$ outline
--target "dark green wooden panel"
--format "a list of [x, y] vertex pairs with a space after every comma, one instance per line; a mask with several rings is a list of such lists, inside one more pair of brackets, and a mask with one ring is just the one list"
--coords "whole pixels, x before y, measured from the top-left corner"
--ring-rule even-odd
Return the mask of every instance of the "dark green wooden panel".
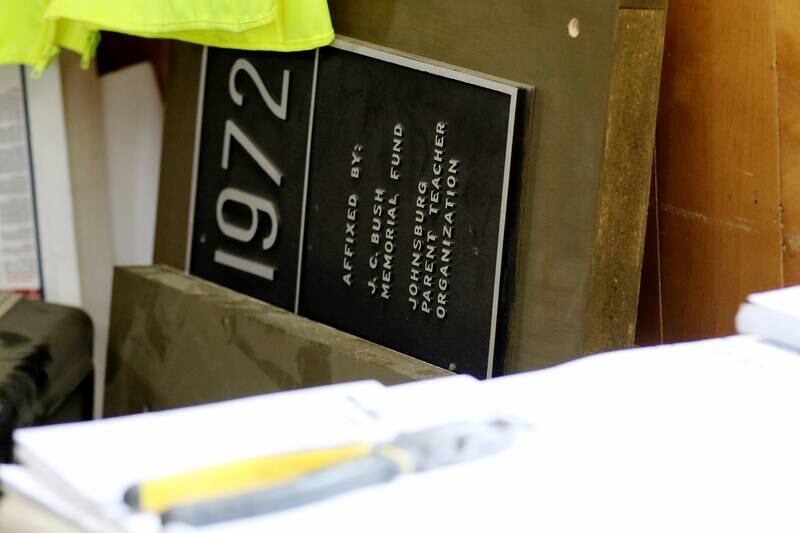
[[[506, 370], [510, 372], [539, 368], [562, 362], [598, 348], [621, 347], [632, 344], [644, 228], [643, 212], [649, 191], [652, 142], [663, 37], [665, 1], [655, 0], [436, 0], [330, 0], [330, 5], [337, 33], [416, 55], [536, 87], [535, 109], [529, 109], [521, 163], [522, 185], [516, 198], [520, 210], [517, 271], [511, 319]], [[173, 221], [175, 211], [167, 202], [177, 202], [179, 212], [191, 178], [192, 139], [175, 140], [194, 128], [194, 115], [185, 110], [177, 118], [181, 126], [170, 125], [168, 108], [157, 258], [181, 267], [187, 229]], [[196, 92], [199, 49], [177, 47], [169, 98], [183, 110]], [[630, 107], [624, 105], [628, 78], [645, 97]], [[630, 24], [645, 25], [648, 31], [625, 31]]]

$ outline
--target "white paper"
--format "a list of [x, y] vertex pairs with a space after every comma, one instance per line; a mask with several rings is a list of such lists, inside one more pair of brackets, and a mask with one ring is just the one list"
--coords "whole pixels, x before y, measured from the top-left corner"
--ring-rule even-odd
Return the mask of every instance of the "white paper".
[[362, 396], [365, 409], [372, 413], [375, 419], [387, 427], [387, 431], [405, 433], [417, 431], [434, 426], [462, 420], [486, 419], [493, 414], [494, 410], [481, 396], [481, 382], [473, 377], [465, 374], [448, 377], [407, 383], [373, 391]]
[[0, 291], [29, 291], [37, 293], [41, 290], [40, 269], [31, 165], [29, 154], [28, 131], [22, 69], [15, 66], [0, 67]]
[[22, 467], [8, 464], [10, 465], [0, 465], [0, 479], [5, 493], [14, 493], [35, 503], [61, 518], [68, 523], [77, 526], [99, 530], [102, 526], [93, 522], [93, 518], [82, 513], [49, 486], [38, 479], [28, 470]]
[[747, 302], [741, 305], [736, 317], [736, 327], [738, 332], [756, 336], [784, 346], [791, 347], [800, 352], [800, 286], [796, 286], [767, 292], [750, 295]]
[[758, 306], [766, 307], [783, 313], [800, 320], [800, 286], [795, 286], [782, 289], [760, 293], [750, 295], [748, 301]]
[[398, 481], [287, 512], [202, 529], [203, 533], [254, 533], [266, 531], [326, 531], [336, 524], [351, 532], [474, 531], [570, 533], [588, 531], [621, 533], [660, 532], [800, 532], [800, 453], [800, 358], [794, 354], [742, 336], [705, 342], [616, 353], [592, 357], [549, 370], [482, 382], [482, 401], [509, 410], [531, 422], [534, 430], [520, 437], [511, 451], [473, 463], [403, 478]]
[[388, 439], [392, 436], [361, 405], [358, 399], [361, 394], [373, 395], [384, 387], [375, 381], [340, 385], [261, 396], [191, 408], [85, 423], [17, 430], [14, 435], [18, 459], [36, 475], [56, 488], [60, 495], [87, 511], [95, 506], [108, 516], [118, 517], [128, 513], [122, 501], [125, 490], [139, 482], [233, 460], [298, 450]]
[[79, 276], [78, 259], [73, 209], [73, 200], [67, 149], [67, 136], [64, 115], [60, 68], [58, 62], [53, 62], [39, 79], [32, 79], [26, 69], [26, 79], [34, 180], [35, 184], [44, 291], [46, 301], [68, 305], [81, 306], [81, 281]]
[[[3, 496], [0, 500], [0, 531], [7, 533], [86, 533], [85, 529], [44, 507], [37, 501], [20, 494], [11, 487], [5, 486]], [[0, 476], [6, 470], [3, 466], [0, 470]]]
[[[100, 499], [119, 494], [122, 485], [99, 478], [117, 473], [114, 457], [128, 457], [123, 474], [170, 469], [182, 437], [205, 420], [222, 433], [240, 435], [242, 423], [262, 412], [269, 428], [281, 428], [275, 450], [303, 443], [333, 444], [337, 440], [385, 438], [392, 424], [407, 429], [446, 419], [449, 410], [454, 418], [506, 412], [527, 420], [533, 431], [521, 434], [509, 451], [471, 463], [404, 477], [395, 481], [282, 513], [198, 529], [204, 533], [244, 533], [345, 530], [353, 532], [462, 531], [547, 532], [606, 531], [620, 533], [692, 531], [759, 532], [800, 532], [800, 416], [800, 355], [745, 337], [733, 338], [599, 355], [543, 371], [480, 382], [458, 377], [384, 389], [321, 389], [249, 400], [252, 404], [209, 406], [210, 411], [164, 413], [155, 418], [121, 420], [116, 432], [113, 419], [95, 426], [25, 430], [18, 433], [55, 469], [74, 482]], [[265, 450], [226, 442], [223, 434], [199, 441], [198, 449], [185, 451], [190, 457], [177, 459], [184, 466], [225, 458], [223, 453]], [[135, 445], [142, 458], [132, 457], [130, 436], [135, 427], [141, 438]], [[218, 425], [235, 408], [248, 416]], [[170, 526], [168, 532], [196, 531], [184, 526]], [[257, 432], [246, 429], [250, 444]], [[144, 438], [157, 430], [157, 441]], [[144, 525], [131, 531], [150, 533]], [[93, 458], [87, 471], [86, 454]]]

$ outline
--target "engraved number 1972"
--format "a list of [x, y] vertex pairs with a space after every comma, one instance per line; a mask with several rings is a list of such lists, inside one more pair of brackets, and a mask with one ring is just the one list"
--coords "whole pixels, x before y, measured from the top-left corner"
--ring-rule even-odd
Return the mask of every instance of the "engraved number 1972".
[[[236, 241], [248, 243], [256, 239], [261, 213], [265, 214], [270, 221], [268, 233], [261, 236], [260, 247], [264, 252], [274, 247], [277, 241], [280, 227], [280, 218], [278, 208], [272, 200], [230, 186], [223, 189], [219, 194], [216, 205], [216, 219], [220, 232], [227, 237]], [[283, 71], [280, 101], [276, 101], [266, 87], [257, 70], [250, 61], [240, 58], [234, 63], [229, 76], [229, 91], [232, 101], [239, 106], [244, 105], [245, 97], [238, 89], [236, 83], [238, 73], [242, 72], [250, 78], [260, 94], [267, 107], [274, 116], [283, 121], [287, 119], [290, 73], [289, 69]], [[233, 120], [229, 119], [225, 121], [221, 168], [229, 171], [233, 140], [259, 166], [264, 173], [277, 187], [281, 186], [283, 174], [279, 167], [245, 134]], [[273, 282], [277, 268], [275, 265], [251, 260], [217, 249], [214, 254], [214, 262], [269, 280]], [[227, 219], [225, 215], [225, 206], [229, 203], [239, 204], [250, 211], [250, 225], [239, 225]]]

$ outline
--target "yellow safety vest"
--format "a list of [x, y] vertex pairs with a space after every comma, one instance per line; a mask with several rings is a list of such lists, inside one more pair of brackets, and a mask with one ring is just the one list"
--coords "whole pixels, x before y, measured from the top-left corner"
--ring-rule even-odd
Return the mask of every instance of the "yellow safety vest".
[[95, 52], [101, 29], [144, 37], [175, 39], [199, 44], [236, 49], [290, 51], [306, 50], [329, 44], [334, 37], [326, 0], [5, 0], [0, 17], [0, 63], [20, 63], [34, 66], [40, 72], [62, 47], [82, 54], [84, 65], [88, 64]]

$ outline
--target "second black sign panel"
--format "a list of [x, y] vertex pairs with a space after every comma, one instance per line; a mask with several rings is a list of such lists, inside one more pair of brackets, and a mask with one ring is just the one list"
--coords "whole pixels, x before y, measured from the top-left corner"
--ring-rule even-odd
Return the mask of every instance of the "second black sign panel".
[[[246, 54], [212, 50], [209, 54], [203, 124], [197, 170], [197, 189], [191, 269], [194, 273], [292, 310], [291, 292], [296, 295], [295, 308], [300, 314], [447, 368], [485, 378], [491, 371], [498, 314], [498, 298], [511, 152], [518, 89], [444, 69], [424, 65], [396, 56], [348, 45], [347, 49], [327, 48], [319, 54], [315, 80], [308, 81], [308, 56], [292, 66], [286, 54]], [[244, 99], [258, 104], [258, 78], [242, 66], [241, 57], [249, 61], [275, 94], [267, 119], [251, 106], [224, 102], [232, 85], [240, 85]], [[214, 247], [228, 247], [255, 262], [272, 260], [271, 271], [253, 267], [253, 263], [220, 262]], [[291, 72], [287, 107], [279, 94], [284, 70]], [[229, 115], [246, 123], [239, 137], [231, 131]], [[238, 190], [271, 197], [272, 206], [239, 194]], [[273, 146], [268, 158], [249, 147], [248, 138], [257, 146]], [[285, 161], [280, 185], [273, 178], [278, 158]], [[235, 152], [225, 152], [226, 138], [236, 141]], [[305, 187], [297, 188], [298, 178], [308, 176]], [[296, 145], [304, 134], [311, 144]], [[312, 130], [305, 128], [313, 111]], [[258, 274], [272, 271], [273, 280]], [[218, 161], [230, 159], [227, 170]], [[314, 106], [308, 95], [315, 88]], [[303, 100], [310, 102], [303, 113]]]

